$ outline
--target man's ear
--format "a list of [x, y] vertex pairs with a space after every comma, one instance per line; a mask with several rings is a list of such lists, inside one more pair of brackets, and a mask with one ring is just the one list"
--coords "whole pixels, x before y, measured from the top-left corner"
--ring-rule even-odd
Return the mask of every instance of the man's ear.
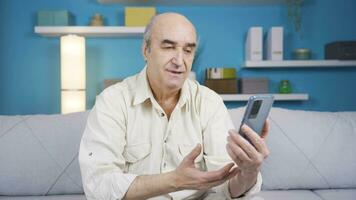
[[141, 47], [141, 51], [145, 61], [147, 61], [147, 58], [148, 48], [146, 40], [145, 43], [144, 41]]

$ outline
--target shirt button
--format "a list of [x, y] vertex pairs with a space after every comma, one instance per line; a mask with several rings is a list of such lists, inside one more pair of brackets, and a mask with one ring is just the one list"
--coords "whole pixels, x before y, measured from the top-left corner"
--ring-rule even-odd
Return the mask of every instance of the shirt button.
[[166, 167], [166, 162], [164, 162], [163, 167]]
[[165, 115], [163, 112], [159, 115], [162, 117], [166, 116]]
[[167, 143], [167, 140], [164, 140], [164, 143]]

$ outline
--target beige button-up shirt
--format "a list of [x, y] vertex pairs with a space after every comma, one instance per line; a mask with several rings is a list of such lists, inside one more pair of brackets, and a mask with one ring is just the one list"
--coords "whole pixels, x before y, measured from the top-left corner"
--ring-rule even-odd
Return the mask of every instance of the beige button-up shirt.
[[[140, 73], [106, 89], [97, 97], [95, 105], [90, 113], [80, 147], [79, 159], [85, 193], [88, 200], [96, 199], [107, 200], [122, 199], [133, 181], [137, 175], [144, 175], [164, 173], [174, 170], [188, 153], [199, 143], [203, 145], [203, 150], [195, 161], [197, 168], [209, 171], [218, 169], [228, 163], [232, 162], [225, 149], [228, 130], [234, 128], [233, 124], [221, 97], [211, 90], [191, 80], [186, 80], [182, 88], [179, 100], [171, 115], [169, 120], [163, 110], [154, 98], [147, 79], [145, 67]], [[185, 190], [167, 194], [151, 199], [230, 199], [227, 182], [209, 191]], [[243, 199], [248, 198], [260, 190], [262, 180], [259, 173], [256, 185], [247, 192]]]

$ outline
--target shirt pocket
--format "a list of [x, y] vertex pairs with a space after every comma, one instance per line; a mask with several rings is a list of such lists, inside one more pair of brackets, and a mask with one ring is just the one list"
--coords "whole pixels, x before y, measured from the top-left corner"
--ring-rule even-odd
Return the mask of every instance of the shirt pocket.
[[126, 146], [124, 151], [123, 154], [124, 157], [126, 162], [124, 171], [127, 173], [139, 173], [143, 171], [144, 169], [146, 157], [147, 158], [151, 152], [151, 145], [148, 141], [147, 143], [141, 143], [137, 144], [129, 145]]
[[[179, 159], [183, 160], [196, 146], [196, 145], [183, 144], [179, 144], [178, 147], [179, 153], [181, 158]], [[204, 168], [203, 155], [203, 149], [194, 161], [196, 167], [200, 169], [202, 169]]]

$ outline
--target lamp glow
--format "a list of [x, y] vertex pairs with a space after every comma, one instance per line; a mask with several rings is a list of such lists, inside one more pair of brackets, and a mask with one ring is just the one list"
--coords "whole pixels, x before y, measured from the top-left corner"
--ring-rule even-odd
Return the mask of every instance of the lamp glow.
[[72, 35], [68, 35], [66, 36], [62, 36], [60, 40], [61, 44], [60, 52], [61, 56], [61, 113], [65, 114], [75, 112], [84, 111], [86, 107], [86, 80], [85, 57], [85, 38], [80, 36]]
[[62, 89], [61, 94], [62, 110], [61, 112], [65, 114], [66, 113], [79, 112], [85, 110], [85, 104], [86, 96], [85, 91], [63, 91]]

